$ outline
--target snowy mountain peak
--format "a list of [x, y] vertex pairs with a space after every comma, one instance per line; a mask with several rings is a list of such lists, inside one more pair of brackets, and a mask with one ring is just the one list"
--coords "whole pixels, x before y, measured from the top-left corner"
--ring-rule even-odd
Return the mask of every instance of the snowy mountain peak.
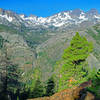
[[0, 17], [4, 19], [10, 21], [8, 22], [12, 22], [14, 18], [15, 16], [16, 18], [17, 14], [9, 10], [5, 10], [1, 8], [0, 9]]
[[19, 25], [25, 25], [27, 27], [41, 26], [46, 27], [46, 28], [52, 26], [57, 27], [61, 27], [65, 26], [63, 27], [67, 26], [65, 27], [72, 25], [79, 25], [83, 23], [87, 22], [91, 23], [89, 22], [96, 23], [98, 21], [100, 21], [100, 16], [97, 10], [95, 9], [91, 9], [90, 11], [86, 12], [85, 12], [80, 9], [70, 10], [64, 11], [48, 17], [38, 17], [34, 15], [31, 15], [27, 17], [23, 14], [21, 14], [19, 15], [13, 12], [8, 10], [4, 10], [0, 8], [0, 20], [3, 24], [5, 19], [5, 24], [7, 19], [7, 21], [8, 21], [7, 23], [8, 25], [8, 22], [11, 23], [12, 23], [18, 26]]
[[26, 16], [24, 14], [21, 14], [19, 15], [23, 20]]
[[17, 14], [9, 10], [5, 10], [1, 8], [0, 9], [0, 15], [6, 15], [12, 17], [13, 17]]

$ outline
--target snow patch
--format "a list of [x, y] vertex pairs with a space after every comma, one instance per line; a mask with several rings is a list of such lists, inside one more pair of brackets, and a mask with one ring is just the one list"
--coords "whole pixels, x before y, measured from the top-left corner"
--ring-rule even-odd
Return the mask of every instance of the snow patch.
[[64, 25], [63, 21], [62, 23], [58, 23], [52, 24], [56, 27], [59, 27]]
[[6, 15], [0, 15], [0, 17], [6, 18], [9, 22], [12, 22], [13, 18], [9, 16], [9, 17]]
[[80, 15], [79, 19], [87, 20], [86, 15], [85, 17], [85, 13], [82, 12]]
[[64, 13], [64, 14], [66, 17], [64, 18], [68, 19], [72, 19], [70, 15], [69, 16], [69, 11], [68, 13]]
[[25, 19], [25, 15], [21, 15], [19, 16], [23, 19]]
[[100, 19], [100, 16], [94, 15], [95, 18]]
[[46, 18], [40, 17], [39, 16], [38, 21], [41, 23], [45, 23], [46, 22]]
[[75, 25], [76, 24], [79, 24], [89, 19], [87, 18], [86, 17], [84, 12], [81, 12], [80, 17], [79, 16], [80, 21], [76, 21]]

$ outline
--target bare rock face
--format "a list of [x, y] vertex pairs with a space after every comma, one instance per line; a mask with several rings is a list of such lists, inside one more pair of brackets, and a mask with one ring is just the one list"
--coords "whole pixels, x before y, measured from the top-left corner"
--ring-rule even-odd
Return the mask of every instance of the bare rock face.
[[[50, 97], [39, 98], [33, 99], [27, 99], [30, 100], [80, 100], [80, 97], [80, 91], [81, 91], [88, 86], [92, 85], [91, 84], [91, 81], [87, 81], [89, 82], [85, 82], [80, 85], [80, 86], [69, 89], [66, 89], [62, 91], [57, 93]], [[93, 94], [89, 92], [87, 92], [85, 97], [86, 98], [82, 99], [81, 100], [94, 100], [94, 98], [95, 98]]]

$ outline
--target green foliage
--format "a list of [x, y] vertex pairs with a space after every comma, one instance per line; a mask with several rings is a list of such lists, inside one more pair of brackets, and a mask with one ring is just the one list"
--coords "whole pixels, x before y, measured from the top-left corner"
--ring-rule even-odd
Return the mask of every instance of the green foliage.
[[25, 90], [23, 94], [26, 93], [27, 94], [28, 93], [27, 97], [30, 98], [34, 98], [43, 96], [44, 92], [44, 87], [41, 81], [41, 73], [39, 69], [40, 68], [34, 68], [32, 72], [32, 70], [27, 73], [28, 74], [23, 77], [28, 77], [28, 81], [27, 79], [25, 86]]
[[19, 97], [17, 95], [17, 100], [19, 100]]
[[84, 60], [88, 57], [90, 53], [93, 49], [92, 43], [88, 42], [85, 37], [81, 37], [78, 32], [77, 34], [76, 32], [76, 34], [71, 41], [70, 46], [66, 49], [65, 50], [63, 56], [64, 59], [70, 58], [71, 61], [75, 64], [77, 64]]
[[96, 75], [97, 78], [100, 82], [100, 69], [99, 69]]
[[91, 80], [95, 80], [96, 78], [96, 76], [97, 70], [94, 66], [93, 69], [89, 69], [88, 75], [88, 79]]
[[34, 86], [33, 92], [32, 90], [29, 94], [29, 98], [33, 98], [42, 97], [44, 94], [44, 89], [43, 85], [42, 85], [40, 80], [38, 78], [35, 83], [35, 88]]
[[0, 50], [3, 46], [3, 44], [4, 40], [2, 36], [0, 36]]
[[55, 85], [54, 80], [52, 77], [48, 80], [46, 90], [46, 96], [50, 96], [54, 94], [54, 89]]
[[92, 52], [93, 47], [91, 42], [88, 42], [86, 38], [85, 37], [81, 37], [78, 32], [77, 32], [75, 36], [72, 39], [70, 45], [67, 49], [64, 50], [64, 53], [62, 57], [63, 63], [61, 67], [60, 66], [59, 75], [58, 79], [59, 77], [58, 87], [58, 91], [68, 88], [75, 86], [87, 80], [88, 70], [88, 65], [86, 61], [86, 59], [89, 55], [91, 51]]
[[21, 71], [18, 67], [17, 65], [13, 64], [9, 64], [7, 67], [7, 90], [12, 92], [16, 93], [17, 89], [21, 89], [22, 88], [21, 85], [22, 83], [20, 81], [22, 72]]
[[0, 32], [10, 32], [12, 34], [17, 34], [19, 32], [17, 30], [12, 27], [9, 26], [9, 27], [5, 25], [0, 25]]
[[31, 64], [33, 63], [29, 61], [24, 64]]
[[89, 79], [92, 80], [92, 86], [87, 88], [89, 89], [88, 90], [92, 92], [96, 95], [96, 97], [100, 98], [100, 91], [99, 93], [100, 89], [100, 69], [97, 71], [94, 67], [93, 70], [90, 71]]
[[[37, 75], [35, 74], [36, 72], [32, 70], [31, 71], [27, 71], [29, 72], [24, 75], [26, 82], [25, 87], [25, 91], [28, 91], [30, 88], [30, 91], [34, 91], [32, 90], [34, 89], [36, 80], [37, 80], [38, 74]], [[29, 79], [26, 79], [27, 78]]]

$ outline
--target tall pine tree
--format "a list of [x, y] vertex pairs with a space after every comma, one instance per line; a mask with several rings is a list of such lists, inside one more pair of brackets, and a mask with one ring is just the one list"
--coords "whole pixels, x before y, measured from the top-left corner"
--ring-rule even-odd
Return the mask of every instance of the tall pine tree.
[[57, 85], [57, 89], [58, 91], [68, 88], [72, 87], [81, 83], [82, 81], [83, 83], [86, 79], [87, 74], [88, 76], [88, 62], [87, 64], [86, 59], [89, 55], [91, 51], [92, 53], [93, 46], [91, 42], [88, 42], [86, 38], [79, 35], [78, 31], [75, 36], [72, 39], [69, 47], [66, 49], [65, 50], [63, 55], [62, 58], [63, 63], [59, 70], [58, 80]]

